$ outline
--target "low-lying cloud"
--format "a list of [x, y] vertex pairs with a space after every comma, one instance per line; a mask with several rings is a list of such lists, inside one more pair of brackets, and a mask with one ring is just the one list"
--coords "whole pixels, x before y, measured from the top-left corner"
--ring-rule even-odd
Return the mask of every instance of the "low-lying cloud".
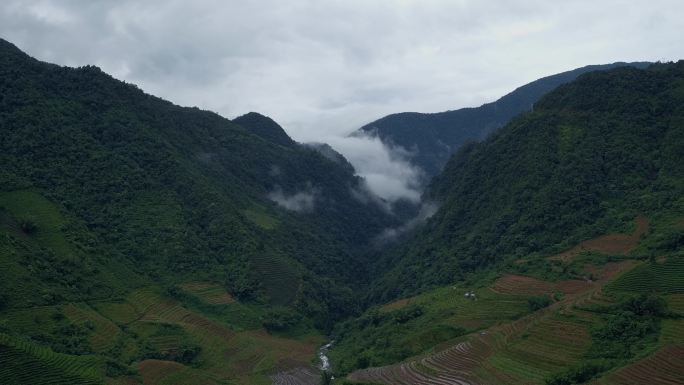
[[310, 187], [307, 190], [299, 191], [293, 194], [287, 194], [278, 186], [273, 191], [268, 194], [268, 198], [287, 210], [303, 213], [309, 213], [314, 211], [316, 199], [318, 192], [316, 189]]
[[426, 221], [436, 213], [438, 209], [438, 205], [432, 202], [423, 202], [417, 215], [399, 227], [386, 229], [379, 235], [375, 239], [376, 246], [381, 246], [395, 241], [405, 234], [415, 229]]
[[368, 189], [384, 201], [392, 203], [402, 199], [415, 203], [420, 201], [425, 178], [424, 174], [420, 169], [409, 162], [409, 152], [399, 147], [391, 147], [382, 142], [379, 138], [366, 134], [359, 134], [354, 136], [338, 137], [331, 137], [326, 140], [336, 150], [340, 152], [354, 167], [358, 175], [365, 179]]

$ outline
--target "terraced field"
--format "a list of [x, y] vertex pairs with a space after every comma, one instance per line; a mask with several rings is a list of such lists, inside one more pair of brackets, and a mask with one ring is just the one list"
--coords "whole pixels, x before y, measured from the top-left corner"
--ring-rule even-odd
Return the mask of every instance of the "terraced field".
[[[88, 342], [94, 352], [117, 351], [124, 363], [140, 352], [150, 348], [162, 355], [173, 355], [183, 346], [199, 346], [198, 368], [177, 362], [154, 359], [146, 359], [131, 366], [139, 371], [140, 377], [125, 375], [109, 380], [111, 384], [148, 385], [177, 384], [223, 384], [226, 380], [236, 384], [271, 383], [271, 376], [302, 379], [309, 377], [318, 378], [319, 374], [309, 364], [324, 338], [314, 334], [297, 338], [278, 337], [259, 329], [241, 331], [185, 307], [179, 302], [161, 295], [157, 288], [145, 288], [132, 292], [127, 298], [114, 302], [96, 302], [90, 305], [83, 303], [29, 308], [4, 313], [2, 319], [5, 325], [18, 332], [29, 333], [69, 324], [79, 325], [88, 332]], [[0, 334], [0, 378], [10, 384], [29, 384], [37, 377], [24, 373], [24, 368], [31, 367], [51, 384], [82, 384], [101, 383], [104, 378], [104, 361], [87, 357], [80, 357], [54, 353], [48, 347], [41, 347], [34, 342], [24, 342], [20, 344], [11, 338]], [[191, 285], [189, 290], [196, 290], [201, 298], [225, 300], [225, 294], [213, 285]], [[237, 306], [233, 302], [219, 306]]]
[[33, 384], [37, 378], [41, 379], [41, 384], [50, 385], [82, 385], [99, 384], [104, 371], [104, 362], [94, 356], [81, 356], [77, 357], [68, 355], [55, 353], [50, 350], [0, 333], [0, 375], [3, 385], [20, 385]]
[[675, 385], [684, 383], [684, 345], [676, 345], [663, 348], [654, 354], [629, 366], [616, 371], [595, 382], [591, 383], [595, 385]]
[[64, 307], [64, 312], [71, 322], [78, 325], [86, 325], [86, 327], [91, 328], [92, 332], [89, 337], [90, 345], [95, 353], [104, 352], [112, 348], [116, 342], [121, 332], [119, 328], [112, 322], [98, 313], [88, 308], [84, 305], [80, 306], [70, 304]]
[[521, 378], [532, 379], [541, 383], [548, 376], [579, 360], [591, 344], [591, 340], [588, 329], [592, 325], [556, 314], [545, 318], [529, 326], [521, 336], [510, 343], [500, 348], [489, 360], [494, 367], [511, 374], [517, 375]]
[[297, 274], [297, 269], [292, 267], [293, 261], [288, 261], [283, 258], [277, 256], [263, 255], [256, 255], [252, 257], [252, 262], [259, 275], [267, 295], [271, 298], [272, 302], [279, 304], [288, 304], [293, 301], [297, 293], [300, 283], [301, 277]]
[[574, 280], [569, 280], [557, 282], [550, 282], [544, 281], [530, 277], [509, 274], [502, 277], [496, 281], [492, 287], [492, 290], [499, 293], [507, 294], [530, 295], [551, 295], [557, 291], [566, 294], [575, 294], [586, 290], [590, 285], [588, 281]]
[[634, 262], [625, 261], [605, 266], [595, 282], [580, 281], [576, 282], [553, 283], [522, 276], [505, 276], [495, 282], [491, 289], [496, 293], [521, 292], [532, 294], [546, 294], [558, 289], [568, 294], [565, 298], [546, 308], [512, 322], [502, 323], [452, 342], [449, 347], [393, 365], [358, 370], [347, 376], [351, 380], [396, 385], [537, 384], [542, 384], [550, 374], [558, 372], [579, 361], [591, 344], [590, 331], [597, 317], [583, 309], [589, 305], [611, 303], [612, 299], [601, 291], [605, 284], [618, 275], [634, 266]]
[[225, 288], [218, 284], [201, 282], [190, 282], [179, 285], [180, 288], [201, 300], [203, 302], [212, 305], [227, 305], [235, 302], [235, 299], [227, 292]]
[[548, 258], [552, 260], [569, 261], [581, 253], [586, 251], [590, 251], [602, 253], [610, 255], [626, 255], [631, 251], [638, 246], [641, 237], [649, 231], [649, 221], [647, 217], [640, 216], [635, 219], [635, 231], [631, 234], [613, 234], [605, 235], [589, 240], [582, 242], [578, 245], [561, 253]]
[[292, 370], [281, 372], [271, 376], [272, 384], [275, 385], [317, 385], [320, 383], [321, 377], [317, 370], [315, 370], [308, 368], [297, 368]]
[[635, 292], [648, 293], [653, 292], [665, 294], [669, 294], [684, 293], [684, 257], [680, 256], [672, 256], [662, 260], [645, 263], [626, 273], [606, 288], [609, 290], [619, 292]]
[[[185, 383], [194, 384], [193, 379], [201, 378], [202, 383], [211, 384], [231, 379], [240, 383], [267, 382], [275, 367], [285, 371], [300, 367], [307, 367], [322, 339], [319, 335], [299, 340], [274, 336], [262, 331], [256, 330], [237, 332], [225, 325], [194, 312], [171, 300], [161, 298], [151, 290], [139, 290], [130, 296], [129, 301], [140, 315], [139, 319], [130, 325], [132, 329], [147, 323], [166, 323], [180, 326], [195, 341], [202, 347], [199, 359], [202, 363], [201, 373], [189, 367], [183, 367], [162, 361], [145, 361], [146, 365], [141, 366], [141, 373], [149, 377], [144, 384]], [[153, 340], [159, 348], [172, 347], [177, 341], [170, 337]], [[174, 369], [166, 376], [161, 375], [167, 371], [157, 368], [161, 366]]]

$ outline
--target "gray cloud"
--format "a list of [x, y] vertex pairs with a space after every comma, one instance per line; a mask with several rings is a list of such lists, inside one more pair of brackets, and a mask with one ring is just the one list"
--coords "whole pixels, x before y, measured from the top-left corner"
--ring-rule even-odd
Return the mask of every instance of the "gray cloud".
[[276, 203], [280, 206], [288, 210], [303, 213], [308, 213], [313, 212], [318, 191], [312, 187], [303, 191], [299, 191], [293, 194], [286, 194], [280, 187], [276, 187], [273, 191], [268, 194], [268, 198]]
[[404, 199], [417, 203], [420, 199], [424, 176], [420, 169], [411, 165], [408, 160], [408, 152], [400, 147], [391, 147], [382, 143], [379, 138], [366, 135], [356, 135], [347, 137], [340, 137], [332, 136], [327, 138], [327, 142], [346, 157], [354, 167], [358, 175], [364, 178], [368, 189], [383, 200], [390, 202]]
[[675, 59], [683, 56], [679, 37], [684, 35], [684, 25], [679, 18], [684, 14], [684, 3], [678, 0], [657, 0], [641, 2], [618, 0], [555, 2], [536, 0], [497, 0], [484, 2], [475, 0], [419, 0], [337, 1], [302, 0], [224, 1], [173, 1], [5, 0], [0, 7], [0, 34], [41, 59], [69, 65], [96, 64], [115, 76], [140, 85], [143, 89], [184, 105], [197, 105], [231, 117], [256, 109], [282, 123], [294, 138], [301, 141], [319, 141], [322, 134], [345, 133], [386, 113], [409, 110], [436, 111], [481, 104], [536, 78], [583, 65], [617, 61]]
[[438, 205], [433, 202], [423, 202], [420, 207], [418, 214], [399, 227], [386, 229], [374, 239], [375, 246], [381, 246], [395, 241], [405, 234], [415, 229], [426, 221], [436, 213], [438, 209]]

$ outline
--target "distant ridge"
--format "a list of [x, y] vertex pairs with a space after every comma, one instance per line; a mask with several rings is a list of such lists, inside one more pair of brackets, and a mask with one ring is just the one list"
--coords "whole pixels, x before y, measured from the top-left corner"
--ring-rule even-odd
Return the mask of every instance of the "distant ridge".
[[355, 134], [365, 133], [379, 137], [384, 143], [403, 147], [414, 154], [411, 161], [422, 169], [431, 177], [439, 174], [451, 155], [466, 142], [480, 140], [497, 129], [502, 127], [518, 114], [531, 110], [534, 103], [547, 93], [561, 85], [574, 80], [581, 75], [592, 71], [605, 70], [623, 66], [629, 66], [643, 69], [649, 66], [650, 62], [617, 62], [612, 64], [587, 66], [539, 79], [521, 87], [493, 102], [474, 108], [465, 108], [436, 113], [428, 113], [406, 112], [389, 115], [361, 127]]

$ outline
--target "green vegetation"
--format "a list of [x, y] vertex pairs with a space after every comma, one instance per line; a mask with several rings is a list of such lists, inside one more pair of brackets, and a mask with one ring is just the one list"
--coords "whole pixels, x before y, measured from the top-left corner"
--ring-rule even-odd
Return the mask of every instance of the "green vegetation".
[[549, 306], [551, 303], [551, 299], [547, 296], [532, 296], [527, 299], [529, 310], [532, 311], [536, 311], [544, 308]]
[[647, 293], [654, 292], [663, 294], [684, 293], [684, 255], [677, 254], [664, 258], [660, 261], [654, 259], [641, 265], [622, 276], [608, 287], [609, 289], [617, 292], [640, 292]]
[[[656, 65], [646, 70], [627, 68], [585, 75], [540, 99], [532, 112], [521, 116], [483, 142], [464, 147], [433, 182], [426, 197], [442, 204], [438, 213], [407, 242], [382, 251], [370, 247], [372, 239], [384, 229], [402, 224], [404, 213], [389, 214], [371, 199], [358, 199], [365, 186], [348, 163], [322, 145], [302, 146], [292, 141], [274, 121], [253, 112], [232, 122], [210, 112], [176, 106], [114, 79], [94, 67], [70, 68], [37, 62], [0, 39], [0, 255], [0, 382], [65, 384], [118, 383], [268, 383], [275, 371], [309, 368], [326, 332], [337, 340], [329, 354], [336, 374], [347, 374], [355, 369], [390, 364], [425, 354], [425, 358], [409, 369], [436, 376], [451, 361], [500, 374], [508, 381], [560, 384], [578, 383], [630, 364], [661, 348], [682, 345], [684, 224], [684, 63]], [[300, 193], [311, 197], [312, 204], [302, 209], [287, 200]], [[448, 344], [454, 348], [441, 355], [432, 355]]]
[[596, 325], [592, 332], [592, 344], [586, 353], [584, 360], [562, 372], [553, 375], [545, 382], [549, 385], [560, 385], [581, 384], [617, 366], [621, 366], [638, 355], [642, 355], [655, 347], [658, 340], [659, 326], [661, 319], [669, 315], [666, 302], [659, 296], [642, 294], [637, 296], [628, 297], [619, 304], [597, 309], [603, 312], [604, 321]]
[[[420, 299], [436, 287], [464, 281], [475, 287], [489, 285], [495, 276], [508, 273], [525, 275], [522, 280], [511, 280], [510, 293], [520, 288], [545, 295], [521, 298], [522, 306], [535, 314], [521, 331], [513, 324], [499, 332], [505, 344], [487, 341], [490, 350], [477, 368], [494, 383], [578, 383], [630, 364], [654, 352], [663, 343], [682, 344], [681, 333], [675, 332], [677, 316], [660, 310], [657, 295], [682, 293], [681, 246], [684, 212], [684, 130], [684, 101], [679, 90], [684, 77], [684, 62], [639, 70], [627, 68], [587, 74], [542, 98], [531, 113], [522, 115], [483, 142], [466, 146], [451, 159], [444, 172], [434, 179], [427, 197], [442, 203], [439, 211], [412, 239], [384, 252], [374, 269], [381, 278], [373, 283], [368, 302], [386, 302], [420, 293]], [[343, 374], [361, 367], [385, 365], [427, 352], [441, 341], [434, 340], [416, 349], [404, 349], [403, 340], [451, 319], [440, 312], [427, 327], [419, 321], [431, 313], [428, 306], [414, 300], [405, 302], [423, 307], [425, 315], [409, 322], [408, 328], [380, 312], [369, 311], [356, 320], [344, 322], [331, 355], [335, 368]], [[447, 376], [441, 368], [434, 374], [418, 365], [398, 364], [382, 372], [368, 372], [368, 378], [399, 378], [404, 371]], [[629, 298], [642, 293], [656, 293], [656, 298]], [[660, 337], [661, 326], [666, 325], [667, 337]], [[592, 287], [605, 287], [605, 292], [591, 292]], [[477, 335], [467, 334], [466, 340], [480, 339]], [[466, 328], [465, 334], [478, 329]]]
[[[91, 66], [74, 69], [45, 63], [32, 59], [4, 40], [0, 40], [0, 211], [0, 323], [2, 330], [31, 348], [72, 356], [93, 355], [102, 366], [88, 381], [104, 382], [106, 375], [122, 382], [160, 373], [156, 368], [167, 364], [170, 375], [182, 382], [186, 376], [201, 375], [220, 381], [263, 382], [275, 366], [308, 365], [321, 336], [336, 321], [357, 311], [359, 306], [350, 287], [368, 280], [361, 256], [372, 235], [403, 220], [387, 213], [378, 205], [357, 199], [363, 185], [352, 169], [288, 138], [280, 127], [268, 118], [254, 113], [232, 122], [213, 113], [173, 105], [117, 80]], [[290, 211], [268, 197], [276, 190], [286, 197], [302, 192], [315, 194], [314, 210], [308, 212]], [[47, 354], [24, 358], [44, 367], [46, 378], [65, 378], [64, 383], [79, 383], [81, 375], [47, 363]], [[32, 383], [17, 365], [6, 365], [2, 380]], [[3, 340], [0, 347], [17, 355], [25, 354]], [[263, 325], [279, 330], [268, 335]], [[184, 289], [187, 282], [204, 284]]]
[[[626, 68], [588, 73], [541, 98], [532, 112], [521, 115], [482, 142], [467, 145], [452, 157], [442, 173], [433, 180], [427, 198], [441, 203], [441, 208], [413, 239], [386, 252], [376, 267], [377, 272], [387, 272], [374, 286], [369, 298], [382, 302], [467, 278], [473, 272], [505, 262], [539, 259], [565, 251], [585, 240], [609, 233], [629, 233], [634, 218], [641, 214], [661, 224], [674, 217], [684, 218], [684, 106], [680, 85], [684, 76], [684, 63], [654, 65], [647, 70]], [[653, 231], [645, 235], [645, 248], [639, 252], [645, 257], [659, 252], [670, 253], [680, 247], [682, 229], [673, 227], [668, 230], [656, 223]]]
[[416, 297], [379, 307], [372, 308], [359, 317], [341, 324], [335, 330], [336, 343], [330, 354], [334, 370], [339, 374], [347, 373], [353, 369], [390, 364], [430, 350], [436, 345], [481, 329], [485, 329], [499, 322], [509, 322], [522, 316], [528, 312], [527, 296], [497, 294], [488, 289], [474, 290], [475, 297], [466, 297], [464, 293], [471, 292], [461, 287], [446, 287], [424, 293]]

